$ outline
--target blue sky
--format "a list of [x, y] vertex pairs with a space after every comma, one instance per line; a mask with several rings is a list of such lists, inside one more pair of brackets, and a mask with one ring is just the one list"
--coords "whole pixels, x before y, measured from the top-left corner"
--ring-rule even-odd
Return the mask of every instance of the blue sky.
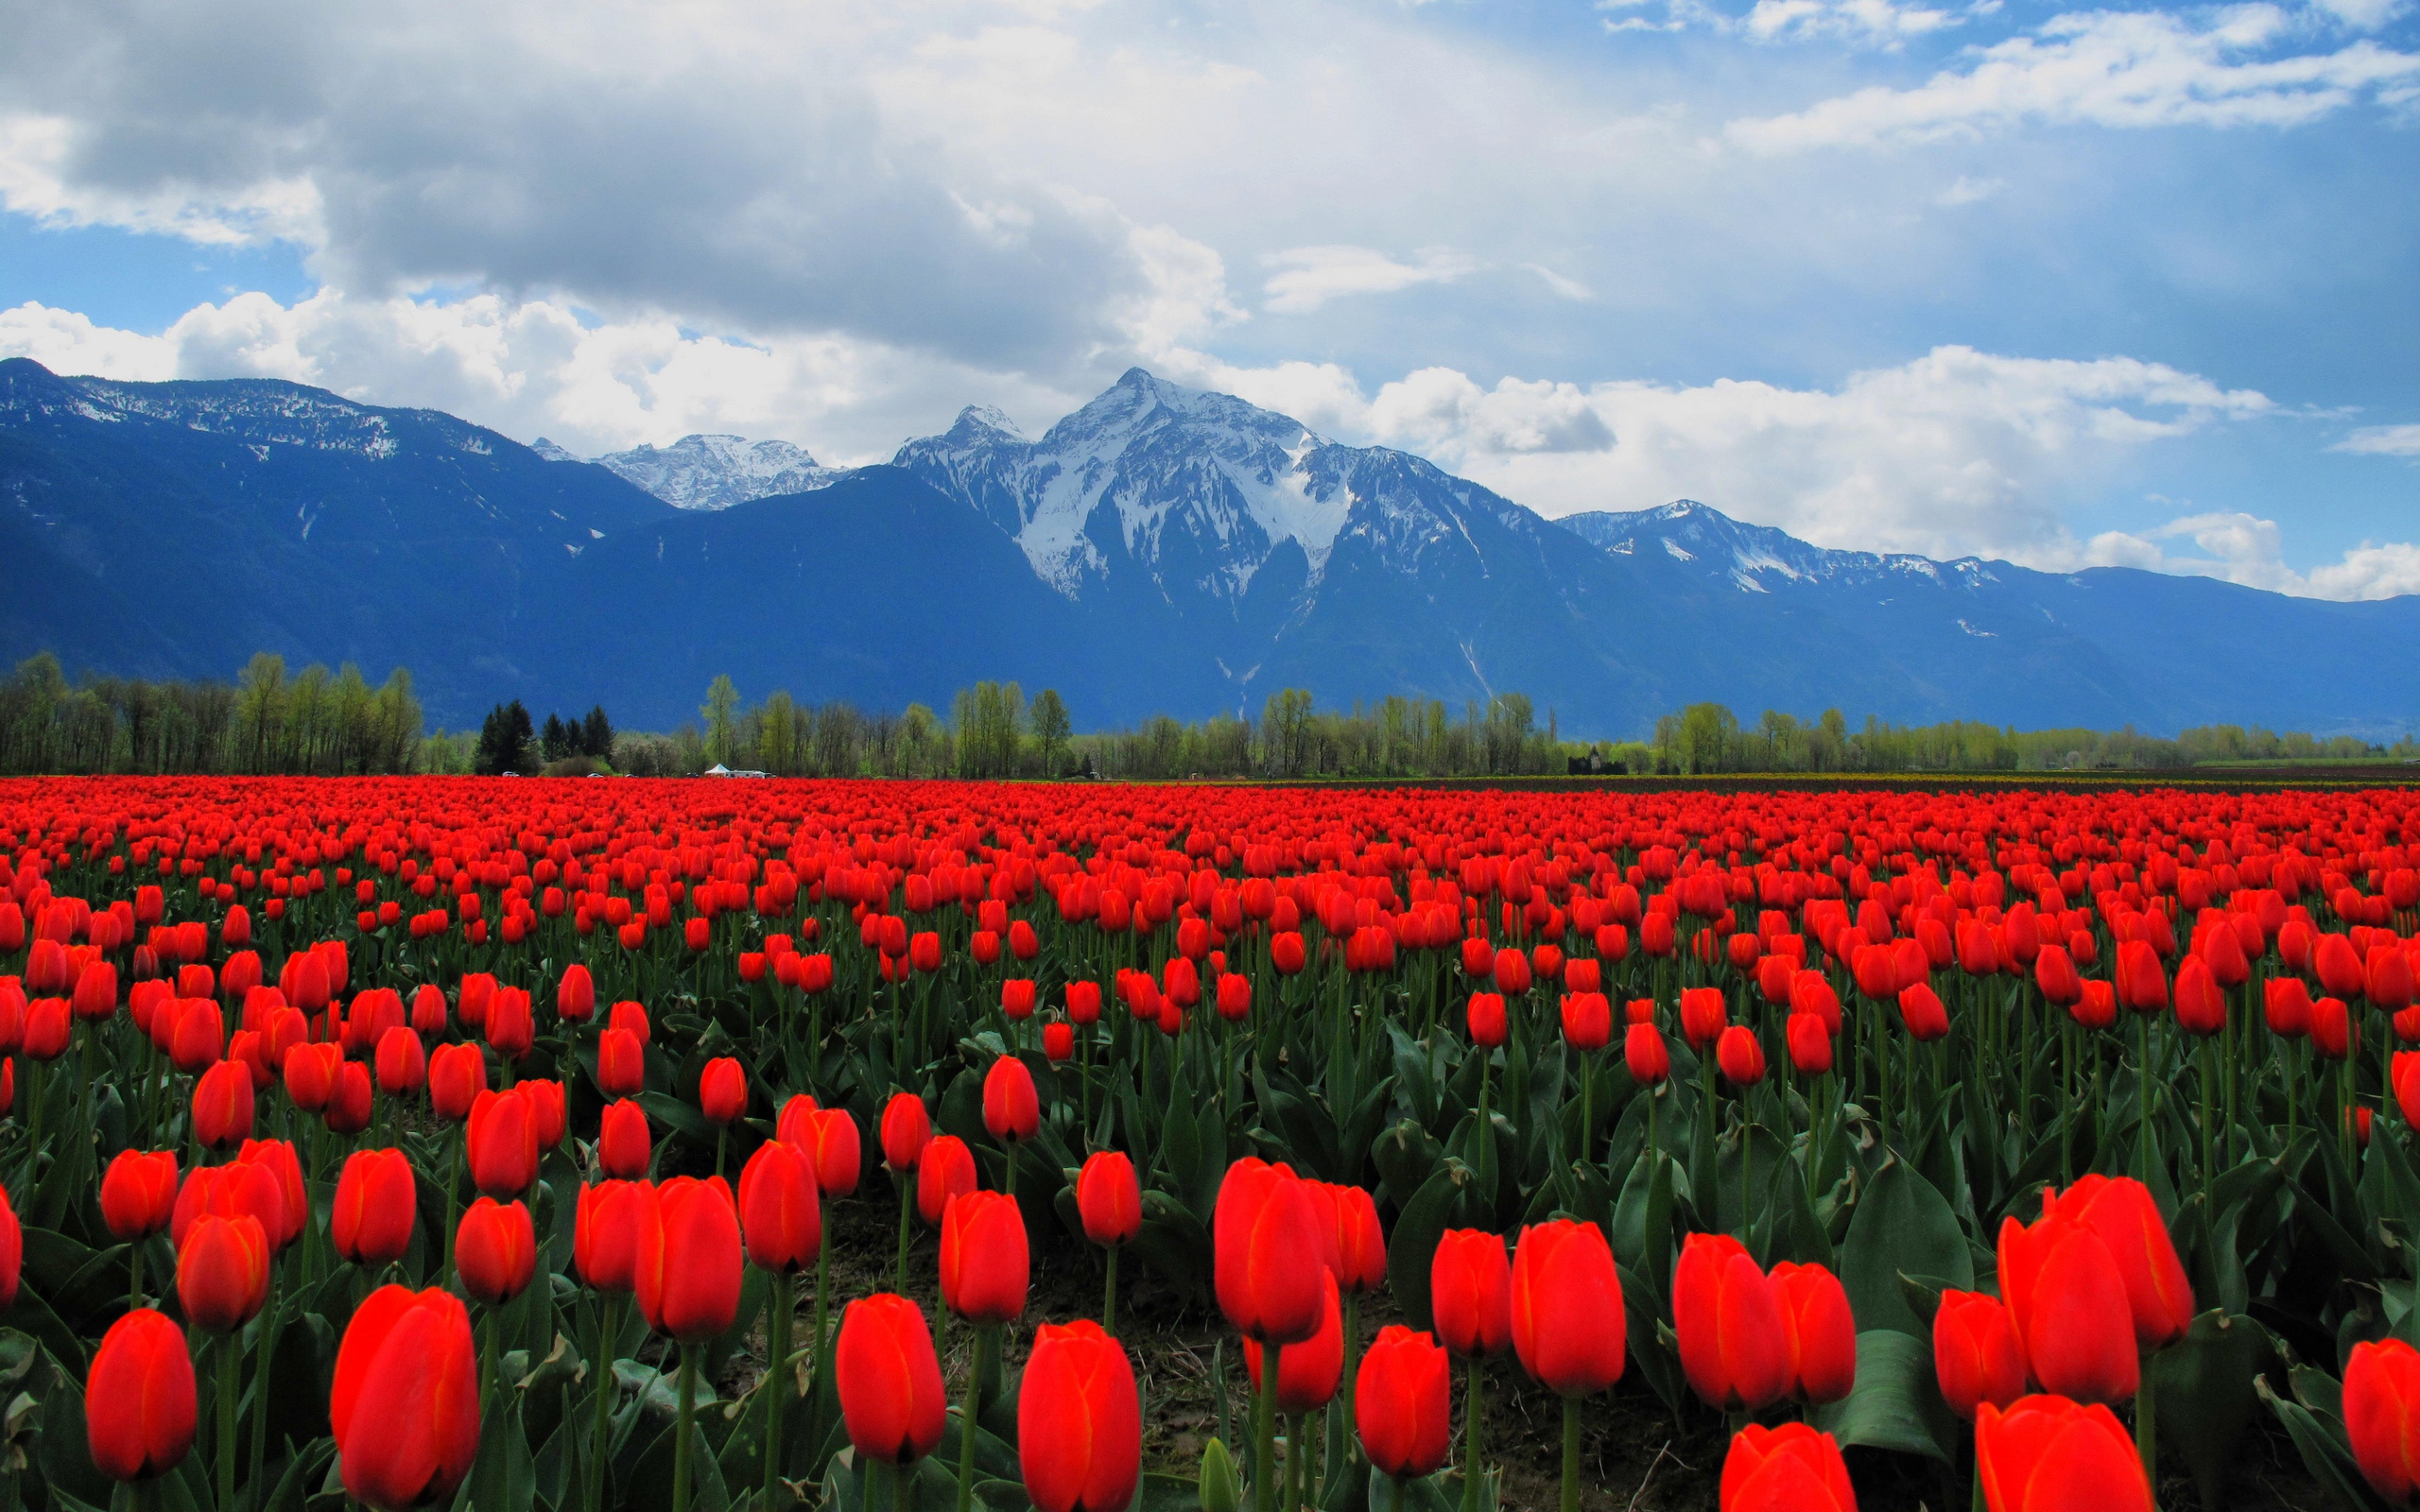
[[795, 440], [829, 462], [871, 460], [982, 402], [1038, 430], [1134, 365], [1284, 410], [1338, 438], [1414, 449], [1549, 515], [1690, 497], [1830, 545], [1986, 555], [2053, 568], [2122, 561], [2345, 598], [2420, 590], [2420, 4], [2406, 0], [2102, 9], [2050, 0], [1356, 0], [1197, 5], [1099, 0], [532, 7], [439, 0], [399, 19], [277, 0], [216, 7], [29, 2], [0, 15], [0, 352], [131, 378], [283, 375], [380, 403], [429, 404], [590, 454], [705, 430]]

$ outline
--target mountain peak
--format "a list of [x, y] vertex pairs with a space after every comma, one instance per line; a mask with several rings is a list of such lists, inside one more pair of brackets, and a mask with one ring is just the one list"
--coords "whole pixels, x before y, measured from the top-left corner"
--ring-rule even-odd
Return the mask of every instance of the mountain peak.
[[822, 467], [804, 449], [781, 439], [755, 440], [728, 434], [693, 434], [661, 449], [649, 443], [597, 458], [598, 463], [665, 502], [685, 509], [719, 509], [758, 498], [808, 491], [827, 486], [848, 471]]
[[970, 404], [961, 410], [946, 437], [950, 438], [977, 442], [990, 436], [1017, 443], [1026, 443], [1029, 439], [1012, 419], [996, 406]]

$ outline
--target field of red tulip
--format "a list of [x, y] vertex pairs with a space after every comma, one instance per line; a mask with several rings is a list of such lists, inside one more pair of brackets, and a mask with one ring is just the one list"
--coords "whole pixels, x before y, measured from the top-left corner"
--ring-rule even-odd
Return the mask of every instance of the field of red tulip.
[[[2420, 793], [2360, 792], [1543, 793], [773, 782], [119, 779], [0, 782], [0, 1373], [8, 1383], [0, 1499], [26, 1508], [833, 1508], [833, 1512], [1463, 1511], [1553, 1499], [1563, 1504], [1798, 1512], [1972, 1503], [2000, 1512], [2226, 1505], [2258, 1464], [2291, 1480], [2290, 1505], [2405, 1508], [2420, 1474]], [[1605, 1422], [1662, 1422], [1703, 1462], [1653, 1486], [1603, 1474]], [[1177, 1457], [1160, 1429], [1183, 1374], [1132, 1343], [1145, 1314], [1199, 1328], [1187, 1399], [1206, 1422]]]

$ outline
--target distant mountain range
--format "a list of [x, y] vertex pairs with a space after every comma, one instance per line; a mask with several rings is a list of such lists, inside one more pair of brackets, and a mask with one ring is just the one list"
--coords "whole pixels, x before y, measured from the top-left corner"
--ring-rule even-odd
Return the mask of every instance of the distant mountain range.
[[[595, 462], [678, 508], [719, 509], [763, 497], [812, 490], [845, 477], [849, 470], [823, 468], [804, 450], [783, 440], [750, 441], [737, 436], [693, 434], [663, 449], [647, 445], [593, 458]], [[542, 437], [530, 448], [549, 461], [579, 461], [579, 457]]]
[[434, 412], [378, 408], [296, 385], [256, 380], [142, 385], [61, 377], [19, 358], [0, 363], [0, 655], [56, 649], [69, 666], [144, 676], [230, 675], [252, 651], [414, 671], [432, 719], [458, 726], [514, 696], [540, 712], [602, 703], [624, 724], [663, 727], [691, 716], [707, 680], [727, 671], [752, 699], [773, 690], [893, 710], [987, 677], [1059, 688], [1082, 729], [1242, 709], [1292, 685], [1333, 706], [1396, 694], [1462, 702], [1519, 690], [1574, 736], [1629, 736], [1689, 700], [1921, 722], [1960, 716], [2030, 728], [2134, 725], [2155, 733], [2219, 720], [2375, 736], [2413, 727], [2420, 671], [2397, 652], [2420, 634], [2420, 597], [2345, 605], [2119, 568], [2056, 576], [1993, 562], [1824, 550], [1692, 502], [1550, 520], [1407, 453], [1339, 444], [1283, 416], [1133, 371], [1036, 440], [992, 409], [968, 408], [946, 433], [907, 442], [888, 466], [827, 470], [789, 444], [702, 436], [586, 462]]

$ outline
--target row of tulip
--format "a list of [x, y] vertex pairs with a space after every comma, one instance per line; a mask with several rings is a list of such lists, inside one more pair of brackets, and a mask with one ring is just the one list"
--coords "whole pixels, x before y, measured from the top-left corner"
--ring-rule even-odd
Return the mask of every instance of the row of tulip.
[[[1484, 1495], [1484, 1363], [1506, 1349], [1565, 1402], [1569, 1452], [1586, 1401], [1612, 1388], [1734, 1416], [1726, 1505], [1850, 1504], [1841, 1446], [1966, 1463], [1992, 1506], [2066, 1506], [2057, 1485], [2154, 1488], [2161, 1436], [2209, 1502], [2259, 1401], [2329, 1496], [2405, 1498], [2377, 1429], [2412, 1392], [2397, 1288], [2420, 1207], [2401, 1128], [2420, 1108], [2411, 932], [2419, 893], [2405, 795], [1342, 795], [773, 783], [705, 798], [683, 784], [16, 783], [0, 790], [0, 1093], [21, 1108], [0, 1179], [29, 1220], [24, 1333], [62, 1380], [145, 1299], [143, 1267], [167, 1260], [234, 1449], [143, 1481], [260, 1508], [354, 1481], [346, 1365], [368, 1296], [463, 1303], [479, 1424], [457, 1479], [492, 1504], [850, 1497], [867, 1465], [817, 1278], [813, 1347], [790, 1341], [820, 1210], [855, 1193], [875, 1127], [902, 1203], [895, 1288], [908, 1293], [911, 1218], [940, 1229], [942, 1299], [977, 1328], [964, 1404], [897, 1485], [1039, 1505], [998, 1333], [1023, 1309], [1025, 1236], [1095, 1234], [1085, 1178], [1114, 1154], [1132, 1173], [1133, 1226], [1107, 1246], [1108, 1333], [1123, 1249], [1177, 1299], [1216, 1300], [1279, 1381], [1236, 1443], [1254, 1494], [1342, 1508], [1382, 1492], [1433, 1497], [1449, 1418], [1426, 1383], [1466, 1362], [1460, 1493]], [[1235, 1194], [1296, 1172], [1368, 1222], [1320, 1247], [1341, 1301], [1290, 1338], [1233, 1297]], [[589, 1269], [598, 1204], [631, 1205], [601, 1227], [634, 1235], [717, 1192], [735, 1254], [731, 1316], [687, 1339]], [[1486, 1237], [1525, 1306], [1502, 1334], [1457, 1333], [1448, 1257]], [[132, 1158], [161, 1163], [193, 1222], [129, 1238], [109, 1219], [106, 1188]], [[32, 1458], [36, 1492], [70, 1505], [101, 1460], [49, 1450]], [[761, 1257], [750, 1193], [787, 1193], [789, 1261]], [[744, 1411], [693, 1412], [742, 1353], [766, 1362]], [[1016, 1265], [951, 1237], [981, 1212], [1014, 1214]], [[1364, 1348], [1357, 1307], [1379, 1291], [1404, 1324]], [[1403, 1410], [1367, 1426], [1361, 1382]], [[1524, 1291], [1528, 1254], [1568, 1279]], [[893, 1120], [930, 1136], [893, 1160]]]

